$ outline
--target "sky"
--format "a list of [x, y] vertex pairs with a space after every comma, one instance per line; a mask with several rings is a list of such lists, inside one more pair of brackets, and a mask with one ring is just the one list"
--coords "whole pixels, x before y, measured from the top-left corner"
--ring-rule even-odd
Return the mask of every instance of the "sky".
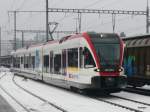
[[[49, 8], [73, 8], [92, 9], [123, 10], [129, 10], [144, 11], [146, 10], [146, 6], [147, 0], [49, 0]], [[17, 10], [17, 11], [22, 10], [45, 10], [45, 0], [0, 0], [0, 25], [2, 28], [2, 39], [12, 39], [13, 37], [13, 14], [11, 13], [8, 14], [8, 11]], [[145, 16], [123, 15], [117, 15], [116, 17], [116, 21], [115, 32], [119, 34], [124, 31], [127, 36], [138, 34], [142, 34], [146, 32], [146, 28], [145, 30], [146, 24], [146, 20]], [[112, 15], [105, 14], [82, 14], [82, 21], [81, 28], [82, 32], [86, 31], [107, 32], [112, 32]], [[45, 30], [45, 14], [43, 13], [17, 13], [17, 29], [30, 30]], [[59, 23], [57, 30], [68, 30], [75, 31], [76, 29], [76, 22], [77, 14], [59, 13], [49, 13], [49, 21], [54, 21]], [[25, 37], [28, 38], [32, 35], [30, 34], [25, 34]], [[17, 38], [21, 37], [20, 33], [17, 33]]]

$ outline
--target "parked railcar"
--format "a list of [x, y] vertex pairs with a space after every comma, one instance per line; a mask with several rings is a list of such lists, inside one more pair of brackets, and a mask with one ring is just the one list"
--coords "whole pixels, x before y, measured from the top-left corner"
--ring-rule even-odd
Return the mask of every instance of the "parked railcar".
[[123, 74], [122, 68], [123, 54], [124, 49], [123, 42], [117, 34], [101, 33], [93, 33], [88, 32], [86, 33], [78, 34], [67, 36], [59, 40], [50, 41], [46, 43], [38, 45], [34, 45], [26, 48], [19, 49], [12, 53], [14, 60], [14, 64], [13, 71], [17, 74], [25, 76], [31, 78], [41, 80], [48, 83], [58, 86], [70, 89], [77, 90], [95, 90], [109, 92], [107, 93], [114, 92], [118, 92], [121, 88], [125, 86], [126, 82], [126, 78]]
[[11, 55], [8, 55], [4, 56], [0, 56], [0, 66], [4, 66], [10, 68], [12, 64], [12, 56]]
[[128, 84], [133, 86], [136, 87], [140, 87], [146, 84], [150, 85], [150, 35], [139, 35], [141, 36], [136, 36], [125, 38], [123, 39], [126, 45], [125, 49], [124, 58], [124, 65], [125, 73], [127, 76]]

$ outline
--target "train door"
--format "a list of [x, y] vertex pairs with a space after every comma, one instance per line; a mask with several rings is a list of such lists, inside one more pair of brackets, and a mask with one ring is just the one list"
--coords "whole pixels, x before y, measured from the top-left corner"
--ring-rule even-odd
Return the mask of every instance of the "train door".
[[22, 69], [23, 67], [23, 63], [24, 65], [23, 60], [23, 56], [21, 56], [21, 64], [20, 68]]
[[54, 57], [54, 74], [61, 74], [61, 54], [55, 54]]
[[49, 54], [48, 56], [47, 54], [43, 56], [44, 61], [42, 62], [44, 62], [43, 65], [44, 65], [43, 68], [44, 73], [48, 73], [49, 71]]
[[79, 66], [78, 60], [79, 62], [78, 56], [78, 52], [79, 52], [78, 48], [70, 48], [72, 49], [68, 49], [67, 56], [68, 60], [67, 61], [68, 67], [67, 71], [68, 75], [68, 78], [73, 79], [77, 79], [78, 77], [79, 71], [78, 65]]
[[31, 53], [29, 53], [28, 62], [28, 67], [31, 71], [32, 66], [32, 62]]
[[50, 62], [50, 73], [53, 74], [53, 73], [54, 69], [53, 71], [54, 66], [53, 68], [54, 63], [53, 56], [53, 51], [50, 51], [50, 57], [49, 55], [50, 60], [49, 58]]

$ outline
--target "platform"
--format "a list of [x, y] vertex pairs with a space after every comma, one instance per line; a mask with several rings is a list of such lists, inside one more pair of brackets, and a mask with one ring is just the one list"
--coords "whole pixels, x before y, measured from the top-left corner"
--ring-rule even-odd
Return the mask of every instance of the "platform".
[[0, 95], [0, 112], [16, 112], [5, 99]]

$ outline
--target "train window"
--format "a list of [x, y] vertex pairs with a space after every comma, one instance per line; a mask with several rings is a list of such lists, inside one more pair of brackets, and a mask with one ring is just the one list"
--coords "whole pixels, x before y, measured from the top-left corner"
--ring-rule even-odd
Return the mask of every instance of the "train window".
[[89, 50], [87, 49], [89, 48], [85, 48], [84, 51], [84, 58], [85, 56], [84, 60], [85, 64], [85, 68], [95, 67], [96, 66], [93, 58]]
[[28, 59], [29, 57], [28, 62], [28, 67], [31, 68], [32, 66], [32, 58], [30, 53], [29, 55]]
[[35, 66], [35, 56], [32, 56], [32, 67], [34, 70]]
[[44, 55], [44, 72], [48, 72], [49, 64], [49, 55]]
[[53, 62], [54, 64], [53, 59], [53, 51], [50, 51], [50, 73], [53, 73], [53, 64], [54, 66]]
[[23, 57], [23, 66], [25, 69], [25, 54]]
[[27, 62], [26, 63], [26, 68], [29, 68], [29, 56], [26, 57], [27, 61], [26, 59]]
[[20, 68], [20, 57], [18, 57], [17, 62], [17, 67]]
[[64, 50], [62, 52], [62, 75], [66, 75], [66, 65], [67, 67], [66, 59], [66, 55], [67, 51], [65, 50]]
[[80, 47], [79, 51], [80, 53], [80, 68], [83, 68], [84, 66], [84, 55], [83, 54], [84, 48]]
[[60, 74], [61, 72], [61, 54], [57, 54], [56, 56], [55, 54], [54, 61], [54, 73], [56, 74]]
[[21, 64], [23, 64], [23, 57], [21, 57]]
[[17, 65], [18, 59], [16, 55], [15, 59], [15, 63], [14, 61], [15, 65], [15, 68], [17, 68], [18, 63]]
[[35, 55], [35, 67], [38, 68], [39, 68], [40, 62], [40, 51], [38, 50], [36, 50]]
[[15, 57], [13, 57], [13, 67], [15, 67]]
[[15, 67], [18, 68], [18, 57], [16, 55], [15, 62]]
[[146, 38], [145, 44], [148, 44], [150, 40], [149, 37], [147, 40]]
[[28, 68], [28, 61], [29, 63], [28, 58], [29, 60], [28, 56], [25, 56], [24, 59], [24, 67], [27, 68]]
[[71, 67], [78, 67], [78, 48], [72, 48], [74, 49], [69, 49], [68, 52], [68, 66]]

